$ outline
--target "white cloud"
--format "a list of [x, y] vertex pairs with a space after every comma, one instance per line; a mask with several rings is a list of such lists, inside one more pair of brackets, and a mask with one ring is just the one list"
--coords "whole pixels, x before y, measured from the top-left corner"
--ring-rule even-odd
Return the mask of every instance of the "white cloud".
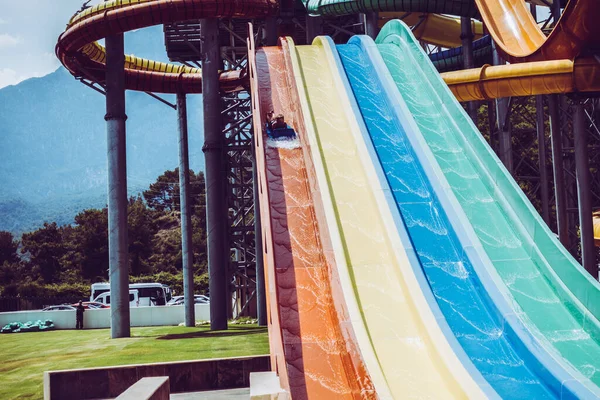
[[1, 69], [0, 70], [0, 88], [11, 85], [13, 85], [23, 80], [19, 76], [15, 70], [8, 68], [3, 68]]
[[17, 44], [21, 42], [21, 38], [17, 37], [7, 34], [0, 34], [0, 48], [7, 47], [13, 47], [17, 45]]
[[[0, 68], [0, 89], [7, 86], [17, 84], [27, 79], [35, 77], [41, 77], [56, 71], [60, 64], [57, 58], [51, 53], [44, 53], [39, 57], [35, 57], [35, 64], [26, 63], [23, 71], [18, 72], [10, 68]], [[30, 66], [34, 69], [26, 68]]]
[[0, 19], [0, 25], [7, 24], [7, 21], [1, 18]]

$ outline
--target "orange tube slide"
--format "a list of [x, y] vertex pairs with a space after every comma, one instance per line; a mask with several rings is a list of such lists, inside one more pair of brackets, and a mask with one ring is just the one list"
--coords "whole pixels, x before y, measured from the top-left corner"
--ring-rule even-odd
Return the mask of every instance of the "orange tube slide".
[[[255, 54], [250, 50], [250, 68], [253, 102], [255, 138], [262, 226], [264, 235], [264, 257], [267, 293], [268, 297], [269, 335], [271, 347], [272, 369], [278, 372], [282, 387], [290, 393], [293, 399], [376, 399], [376, 394], [359, 352], [344, 301], [320, 198], [316, 176], [305, 137], [305, 126], [291, 69], [288, 46], [262, 48]], [[283, 113], [298, 135], [299, 144], [286, 148], [271, 146], [264, 132], [265, 117], [268, 110]]]
[[596, 0], [570, 0], [565, 9], [558, 23], [548, 37], [544, 35], [531, 15], [528, 5], [522, 0], [475, 0], [487, 28], [500, 50], [511, 63], [568, 59], [572, 60], [583, 53], [586, 49], [595, 48], [600, 48], [600, 2]]
[[600, 62], [594, 58], [583, 58], [575, 61], [563, 60], [536, 62], [495, 66], [484, 65], [480, 68], [443, 73], [440, 74], [455, 96], [460, 102], [517, 96], [526, 96], [542, 94], [584, 92], [600, 92]]

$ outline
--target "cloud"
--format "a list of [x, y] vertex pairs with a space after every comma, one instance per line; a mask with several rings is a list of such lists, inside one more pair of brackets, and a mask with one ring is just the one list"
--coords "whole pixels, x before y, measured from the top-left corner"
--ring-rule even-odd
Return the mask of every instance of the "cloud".
[[0, 48], [13, 47], [20, 43], [21, 39], [18, 37], [13, 36], [8, 34], [0, 34]]
[[34, 57], [36, 62], [32, 63], [27, 63], [24, 65], [24, 69], [19, 72], [10, 68], [0, 68], [0, 89], [10, 85], [15, 85], [27, 79], [37, 77], [42, 77], [55, 71], [61, 65], [53, 53], [43, 53], [42, 55]]
[[0, 25], [3, 25], [8, 23], [7, 21], [1, 18], [0, 19]]

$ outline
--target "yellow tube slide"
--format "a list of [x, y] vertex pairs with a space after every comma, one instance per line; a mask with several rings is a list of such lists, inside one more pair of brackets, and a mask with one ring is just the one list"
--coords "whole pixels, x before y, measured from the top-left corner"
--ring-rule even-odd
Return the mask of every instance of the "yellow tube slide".
[[[459, 17], [448, 16], [439, 14], [415, 13], [389, 12], [379, 12], [379, 27], [382, 28], [389, 20], [396, 19], [400, 19], [409, 26], [416, 27], [411, 31], [418, 40], [430, 44], [447, 48], [457, 47], [462, 45], [461, 38], [461, 22]], [[472, 19], [471, 26], [474, 36], [473, 40], [480, 39], [483, 35], [483, 24], [479, 21]]]
[[[369, 157], [364, 143], [359, 140], [358, 124], [344, 90], [331, 39], [319, 36], [311, 46], [299, 46], [291, 49], [293, 69], [300, 96], [300, 104], [306, 123], [307, 135], [316, 169], [324, 170], [323, 182], [319, 182], [320, 191], [329, 191], [324, 198], [324, 207], [330, 209], [328, 223], [331, 232], [337, 231], [337, 238], [341, 242], [336, 255], [336, 264], [348, 267], [362, 316], [359, 320], [352, 320], [353, 325], [362, 324], [366, 325], [371, 345], [374, 350], [378, 366], [369, 365], [369, 360], [365, 360], [370, 374], [372, 369], [381, 370], [392, 397], [397, 399], [416, 398], [444, 399], [451, 398], [485, 398], [483, 393], [452, 351], [422, 293], [392, 221], [392, 217], [381, 189], [374, 187], [377, 181], [374, 168], [368, 161]], [[390, 398], [378, 385], [374, 377], [375, 386], [381, 398]], [[327, 205], [325, 197], [332, 199]]]
[[568, 60], [545, 61], [495, 66], [484, 65], [480, 68], [442, 73], [442, 77], [455, 96], [460, 102], [516, 96], [523, 96], [580, 92], [600, 92], [600, 62], [593, 58], [585, 58], [574, 61]]

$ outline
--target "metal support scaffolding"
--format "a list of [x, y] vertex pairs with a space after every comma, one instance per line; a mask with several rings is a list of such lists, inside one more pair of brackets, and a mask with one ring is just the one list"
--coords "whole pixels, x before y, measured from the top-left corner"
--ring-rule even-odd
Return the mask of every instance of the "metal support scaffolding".
[[195, 305], [194, 292], [193, 269], [193, 255], [192, 232], [191, 213], [189, 199], [189, 162], [188, 139], [187, 110], [186, 97], [185, 93], [177, 93], [177, 100], [178, 123], [179, 133], [179, 177], [180, 199], [181, 234], [182, 240], [182, 266], [184, 298], [185, 326], [190, 327], [195, 327]]
[[201, 24], [201, 34], [204, 40], [202, 48], [202, 82], [204, 121], [204, 135], [205, 139], [203, 149], [205, 156], [205, 169], [207, 220], [207, 239], [209, 278], [211, 330], [222, 330], [227, 329], [228, 306], [229, 300], [227, 285], [227, 276], [228, 260], [225, 246], [226, 242], [227, 228], [226, 224], [227, 216], [225, 211], [226, 203], [225, 191], [226, 177], [224, 170], [223, 150], [224, 142], [221, 129], [221, 103], [219, 83], [219, 70], [221, 66], [219, 47], [219, 32], [217, 19], [202, 19]]
[[126, 135], [125, 90], [124, 58], [124, 38], [123, 34], [108, 36], [106, 40], [106, 109], [108, 172], [108, 221], [109, 243], [109, 264], [111, 303], [111, 338], [130, 337], [129, 273], [128, 252], [127, 203]]
[[596, 263], [596, 257], [594, 243], [592, 212], [592, 199], [590, 183], [590, 177], [587, 134], [586, 129], [586, 120], [583, 102], [580, 100], [576, 100], [574, 106], [575, 107], [573, 127], [574, 131], [576, 172], [579, 213], [582, 265], [595, 279], [598, 279], [598, 267]]
[[259, 200], [258, 175], [258, 172], [256, 168], [256, 155], [253, 140], [253, 185], [254, 201], [255, 241], [256, 267], [256, 281], [257, 303], [257, 310], [258, 326], [267, 326], [266, 293], [263, 253], [263, 241], [261, 225], [261, 220]]

